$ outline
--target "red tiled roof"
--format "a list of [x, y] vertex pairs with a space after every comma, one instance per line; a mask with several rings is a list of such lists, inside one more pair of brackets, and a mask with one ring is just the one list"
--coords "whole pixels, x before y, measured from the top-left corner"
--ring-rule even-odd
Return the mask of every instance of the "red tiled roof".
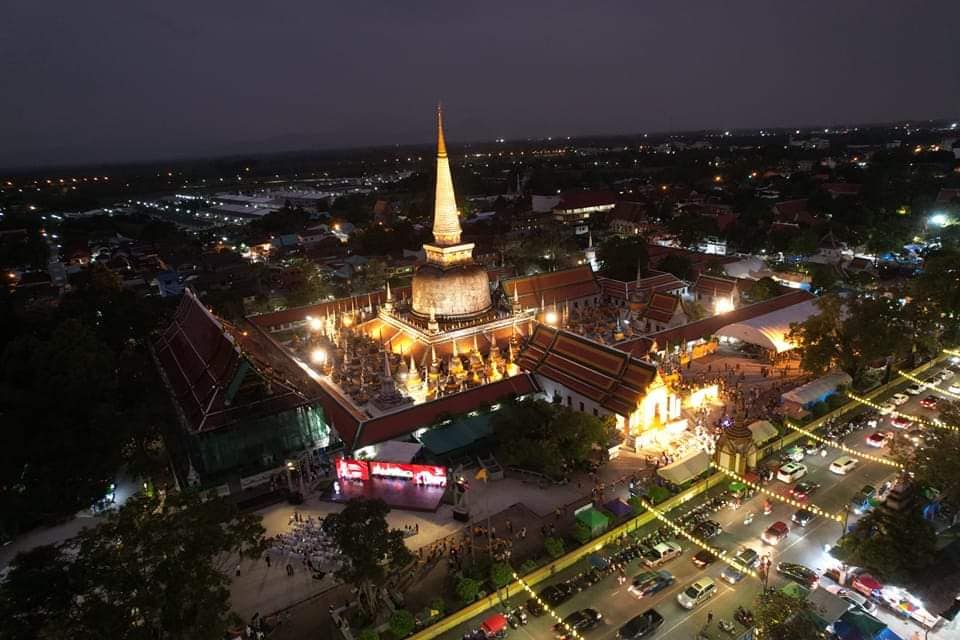
[[700, 275], [694, 285], [694, 290], [699, 293], [707, 294], [712, 296], [717, 295], [722, 295], [727, 296], [732, 295], [737, 285], [737, 280], [733, 279], [706, 275]]
[[713, 334], [724, 326], [756, 317], [813, 299], [815, 296], [803, 290], [795, 290], [765, 301], [742, 307], [729, 312], [655, 333], [648, 336], [624, 341], [616, 344], [616, 348], [623, 350], [636, 356], [646, 356], [653, 347], [663, 349], [668, 345], [675, 345], [680, 342], [687, 343]]
[[186, 427], [192, 431], [207, 431], [229, 425], [241, 420], [275, 414], [304, 405], [309, 401], [279, 372], [264, 364], [267, 358], [257, 358], [262, 345], [245, 341], [238, 344], [237, 336], [232, 335], [202, 304], [191, 291], [187, 290], [170, 324], [153, 346], [163, 376], [174, 398]]
[[518, 364], [525, 369], [554, 381], [573, 391], [593, 400], [605, 408], [623, 416], [629, 416], [636, 408], [638, 403], [657, 374], [656, 366], [636, 359], [621, 350], [605, 346], [569, 332], [552, 328], [542, 324], [537, 326], [531, 339], [518, 358]]
[[671, 293], [685, 288], [686, 284], [671, 273], [655, 271], [650, 271], [648, 276], [638, 280], [622, 281], [600, 276], [597, 280], [605, 296], [617, 299], [627, 299], [631, 293], [638, 291], [648, 298], [655, 292]]
[[515, 289], [518, 293], [521, 306], [525, 309], [536, 308], [540, 306], [542, 300], [544, 304], [549, 305], [592, 296], [599, 295], [601, 290], [590, 266], [583, 265], [570, 269], [516, 278], [501, 281], [501, 286], [508, 300], [513, 301]]
[[650, 299], [648, 306], [643, 312], [642, 317], [664, 323], [670, 322], [674, 316], [681, 302], [679, 297], [661, 293], [654, 293]]
[[[368, 293], [323, 302], [316, 304], [282, 310], [249, 317], [248, 320], [254, 324], [269, 330], [276, 327], [292, 323], [303, 322], [307, 316], [321, 317], [325, 315], [346, 312], [356, 309], [363, 309], [369, 306], [378, 307], [385, 298], [385, 290], [379, 290]], [[405, 287], [392, 288], [391, 293], [394, 300], [399, 300], [405, 297], [409, 298], [411, 294], [411, 287]]]
[[614, 205], [617, 199], [616, 193], [610, 191], [577, 191], [563, 194], [561, 201], [554, 208], [554, 210], [572, 210], [590, 207]]
[[619, 201], [615, 205], [609, 215], [611, 220], [621, 220], [633, 223], [641, 223], [646, 221], [648, 217], [648, 204], [640, 202]]
[[859, 194], [863, 185], [850, 183], [826, 183], [821, 185], [824, 190], [833, 195], [855, 195]]
[[812, 224], [815, 220], [808, 208], [808, 203], [807, 199], [795, 199], [776, 203], [773, 208], [773, 212], [777, 222], [800, 224]]

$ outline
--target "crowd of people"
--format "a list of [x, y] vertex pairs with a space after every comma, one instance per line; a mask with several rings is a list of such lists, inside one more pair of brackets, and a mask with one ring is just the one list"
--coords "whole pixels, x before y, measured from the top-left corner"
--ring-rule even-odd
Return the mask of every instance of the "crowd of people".
[[270, 566], [275, 558], [285, 562], [285, 570], [291, 577], [297, 570], [298, 564], [303, 570], [310, 571], [314, 578], [320, 580], [327, 574], [339, 568], [343, 560], [339, 549], [328, 535], [323, 531], [320, 521], [312, 516], [303, 517], [297, 510], [290, 517], [289, 524], [292, 530], [276, 535], [272, 541], [271, 547], [264, 559]]

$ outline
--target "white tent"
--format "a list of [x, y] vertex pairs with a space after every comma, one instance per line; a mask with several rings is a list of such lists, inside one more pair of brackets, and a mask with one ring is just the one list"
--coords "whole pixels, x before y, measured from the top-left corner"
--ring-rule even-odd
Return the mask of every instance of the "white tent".
[[765, 420], [758, 420], [747, 426], [752, 434], [754, 444], [759, 446], [777, 436], [779, 432], [773, 424]]
[[851, 377], [843, 372], [835, 372], [821, 377], [787, 392], [783, 393], [781, 397], [784, 401], [794, 403], [801, 406], [806, 406], [823, 400], [836, 391], [839, 386], [849, 385], [852, 381]]
[[355, 456], [359, 458], [384, 462], [389, 462], [409, 464], [414, 459], [421, 449], [422, 445], [418, 443], [412, 443], [392, 440], [366, 446], [356, 451]]
[[704, 451], [699, 451], [694, 455], [660, 468], [656, 472], [664, 479], [676, 485], [681, 485], [694, 478], [708, 469], [712, 457]]
[[733, 338], [769, 349], [774, 350], [779, 353], [791, 350], [797, 346], [786, 338], [790, 331], [790, 324], [802, 322], [820, 312], [814, 300], [809, 300], [759, 316], [730, 324], [716, 331], [715, 335]]

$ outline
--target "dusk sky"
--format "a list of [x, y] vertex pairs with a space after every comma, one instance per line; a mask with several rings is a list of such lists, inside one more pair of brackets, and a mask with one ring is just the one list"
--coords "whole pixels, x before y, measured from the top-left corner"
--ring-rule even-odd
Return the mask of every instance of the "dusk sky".
[[164, 2], [15, 0], [5, 4], [0, 21], [0, 166], [142, 160], [295, 149], [431, 142], [434, 103], [444, 101], [450, 141], [588, 134], [609, 134], [699, 128], [784, 126], [956, 116], [960, 110], [960, 1], [732, 2], [625, 1], [570, 2], [373, 2], [168, 0]]

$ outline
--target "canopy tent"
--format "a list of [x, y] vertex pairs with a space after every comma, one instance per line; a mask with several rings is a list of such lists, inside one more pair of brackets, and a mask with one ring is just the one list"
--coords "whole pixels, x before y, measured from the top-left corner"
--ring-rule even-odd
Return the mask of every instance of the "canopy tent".
[[408, 464], [412, 462], [422, 448], [420, 443], [405, 442], [394, 440], [391, 440], [367, 446], [356, 450], [354, 456], [358, 459], [364, 459]]
[[723, 327], [716, 331], [715, 335], [733, 338], [768, 349], [773, 350], [779, 353], [794, 349], [797, 345], [787, 339], [791, 324], [802, 322], [820, 311], [812, 299], [759, 316], [732, 323]]
[[626, 517], [632, 514], [633, 510], [631, 506], [621, 499], [620, 498], [603, 503], [603, 508], [618, 518]]
[[419, 436], [420, 441], [426, 449], [435, 455], [441, 455], [469, 447], [493, 434], [493, 430], [488, 414], [456, 421], [449, 425], [429, 429]]
[[590, 507], [577, 511], [575, 515], [576, 520], [586, 526], [590, 532], [592, 536], [598, 535], [606, 530], [610, 521], [606, 516], [596, 509]]
[[884, 623], [859, 609], [850, 609], [832, 624], [834, 632], [840, 640], [880, 640], [888, 629]]
[[679, 486], [698, 476], [709, 468], [711, 460], [710, 455], [703, 451], [699, 451], [692, 456], [663, 467], [657, 470], [658, 475], [669, 482]]
[[787, 595], [800, 600], [805, 600], [810, 591], [801, 585], [796, 583], [790, 582], [783, 586], [780, 590], [783, 593]]
[[849, 603], [832, 593], [823, 588], [818, 587], [811, 592], [807, 599], [813, 612], [823, 621], [824, 626], [832, 624], [842, 616], [849, 609]]
[[778, 436], [779, 432], [773, 424], [765, 420], [759, 420], [747, 425], [752, 434], [754, 444], [759, 446]]
[[835, 393], [838, 387], [848, 385], [852, 382], [852, 378], [844, 372], [835, 372], [821, 377], [782, 394], [781, 398], [785, 401], [794, 403], [801, 406], [807, 406], [823, 400]]
[[488, 636], [493, 636], [507, 628], [509, 621], [502, 613], [496, 613], [491, 615], [482, 623], [481, 628]]

